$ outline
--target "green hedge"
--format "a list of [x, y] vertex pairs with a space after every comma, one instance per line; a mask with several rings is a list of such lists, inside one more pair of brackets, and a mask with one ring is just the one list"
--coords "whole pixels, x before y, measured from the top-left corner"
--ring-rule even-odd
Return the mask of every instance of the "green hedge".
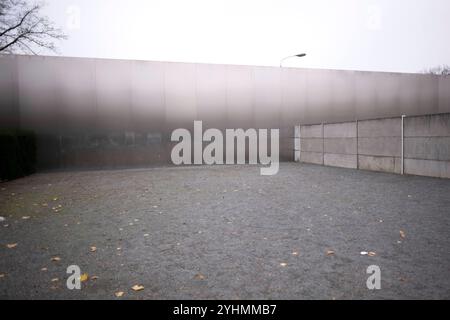
[[36, 168], [36, 139], [34, 133], [30, 131], [20, 130], [0, 130], [0, 178], [2, 180], [10, 180], [28, 175], [34, 173]]

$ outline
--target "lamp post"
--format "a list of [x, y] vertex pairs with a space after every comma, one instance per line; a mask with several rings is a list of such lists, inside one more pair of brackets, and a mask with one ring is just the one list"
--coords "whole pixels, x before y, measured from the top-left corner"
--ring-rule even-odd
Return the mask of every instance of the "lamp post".
[[280, 68], [282, 67], [282, 63], [285, 62], [283, 61], [290, 58], [299, 57], [299, 58], [307, 56], [306, 55], [306, 53], [303, 53], [299, 54], [288, 56], [284, 58], [280, 61]]

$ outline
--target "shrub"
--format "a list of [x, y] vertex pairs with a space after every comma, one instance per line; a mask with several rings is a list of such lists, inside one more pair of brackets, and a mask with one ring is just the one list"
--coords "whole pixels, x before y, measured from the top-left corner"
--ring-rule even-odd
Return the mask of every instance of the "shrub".
[[34, 173], [36, 168], [36, 139], [34, 133], [30, 131], [20, 130], [0, 130], [0, 180], [10, 180], [25, 176]]

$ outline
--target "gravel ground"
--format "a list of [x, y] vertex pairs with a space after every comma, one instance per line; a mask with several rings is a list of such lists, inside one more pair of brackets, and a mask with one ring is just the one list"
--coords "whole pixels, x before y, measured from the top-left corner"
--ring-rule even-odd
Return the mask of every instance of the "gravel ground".
[[[399, 299], [407, 298], [450, 299], [450, 180], [388, 174], [291, 163], [283, 163], [277, 176], [260, 176], [257, 166], [172, 167], [131, 170], [42, 173], [0, 185], [0, 216], [7, 219], [0, 224], [0, 298], [5, 299]], [[82, 284], [82, 290], [68, 290], [66, 286], [66, 267], [77, 264], [91, 278]], [[381, 270], [381, 290], [368, 290], [366, 269], [370, 265], [378, 265]], [[140, 292], [131, 289], [136, 283], [145, 287]], [[361, 255], [362, 251], [375, 252], [375, 256]], [[115, 292], [124, 292], [122, 297], [116, 298]]]

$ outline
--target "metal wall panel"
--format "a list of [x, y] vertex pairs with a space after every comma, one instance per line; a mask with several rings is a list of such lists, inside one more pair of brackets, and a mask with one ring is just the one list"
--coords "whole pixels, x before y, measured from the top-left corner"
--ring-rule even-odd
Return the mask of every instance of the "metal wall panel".
[[17, 89], [18, 85], [17, 82], [16, 59], [13, 57], [5, 56], [0, 58], [0, 127], [4, 128], [9, 127], [17, 127], [19, 124], [19, 117], [17, 95]]
[[226, 67], [222, 65], [197, 64], [196, 67], [196, 75], [195, 79], [196, 83], [197, 120], [203, 120], [203, 128], [211, 128], [226, 129], [226, 123], [227, 112], [226, 105]]
[[193, 126], [193, 121], [197, 120], [196, 78], [196, 70], [194, 64], [178, 63], [166, 63], [165, 80], [165, 119], [168, 126], [174, 128], [189, 126]]
[[154, 133], [163, 131], [165, 128], [165, 114], [165, 67], [164, 63], [158, 62], [152, 62], [134, 61], [132, 65], [132, 82], [131, 87], [132, 93], [131, 97], [132, 101], [131, 106], [131, 129], [141, 133]]
[[226, 103], [227, 115], [226, 117], [228, 126], [233, 124], [238, 128], [254, 127], [254, 103], [255, 105], [254, 96], [254, 75], [252, 67], [244, 66], [226, 66]]
[[280, 128], [281, 116], [281, 74], [279, 68], [259, 67], [253, 69], [254, 75], [254, 119], [256, 128]]
[[282, 147], [280, 154], [293, 156], [293, 127], [298, 124], [327, 123], [406, 115], [430, 114], [450, 111], [450, 78], [424, 75], [265, 67], [95, 59], [23, 56], [0, 56], [0, 123], [2, 127], [17, 126], [35, 130], [40, 138], [41, 152], [39, 158], [51, 166], [104, 165], [151, 164], [155, 162], [169, 162], [171, 146], [169, 139], [173, 129], [183, 127], [192, 130], [193, 120], [203, 120], [205, 127], [230, 128], [280, 128]]
[[439, 77], [438, 80], [438, 92], [439, 98], [438, 96], [439, 103], [438, 101], [439, 108], [438, 106], [439, 113], [445, 113], [450, 112], [450, 76], [447, 76], [443, 77]]
[[283, 68], [281, 71], [281, 77], [282, 81], [281, 86], [282, 93], [281, 102], [281, 125], [284, 127], [291, 127], [299, 124], [300, 120], [306, 118], [306, 102], [307, 93], [306, 86], [307, 76], [306, 72], [298, 72], [298, 70], [290, 68]]

